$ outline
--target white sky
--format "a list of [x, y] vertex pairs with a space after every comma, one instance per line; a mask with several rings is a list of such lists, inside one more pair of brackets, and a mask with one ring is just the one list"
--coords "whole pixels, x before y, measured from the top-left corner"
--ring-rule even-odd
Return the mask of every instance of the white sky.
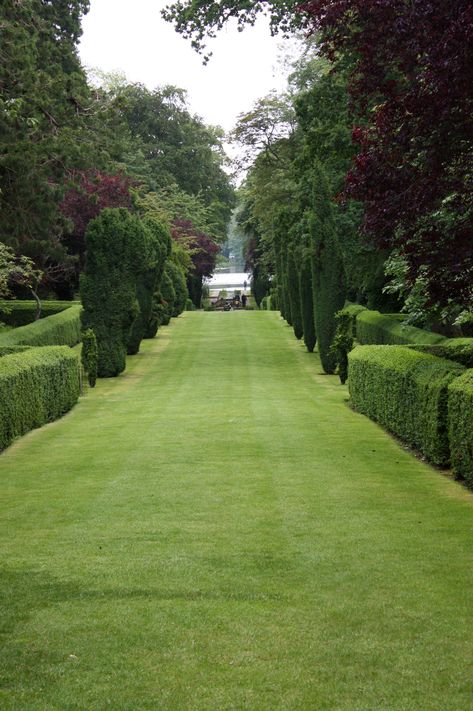
[[199, 114], [207, 124], [220, 125], [227, 131], [234, 126], [238, 114], [249, 110], [256, 99], [266, 95], [272, 89], [283, 90], [285, 83], [284, 78], [275, 79], [275, 69], [282, 38], [271, 38], [267, 21], [263, 18], [240, 34], [234, 26], [222, 30], [217, 39], [208, 44], [214, 54], [207, 66], [202, 66], [202, 59], [182, 37], [175, 32], [172, 25], [163, 21], [159, 11], [168, 4], [167, 0], [92, 0], [90, 11], [83, 21], [83, 35], [79, 51], [83, 65], [109, 71], [123, 71], [130, 81], [144, 83], [149, 89], [166, 84], [173, 84], [187, 90], [191, 112]]

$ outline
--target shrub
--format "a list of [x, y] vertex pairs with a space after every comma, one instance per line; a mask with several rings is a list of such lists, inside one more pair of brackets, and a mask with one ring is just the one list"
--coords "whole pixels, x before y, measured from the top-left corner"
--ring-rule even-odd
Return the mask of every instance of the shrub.
[[[0, 300], [0, 321], [8, 325], [16, 328], [34, 322], [36, 317], [37, 305], [35, 300]], [[76, 304], [70, 301], [42, 301], [41, 307], [40, 320], [65, 310]]]
[[305, 345], [309, 353], [313, 352], [316, 342], [316, 337], [314, 315], [312, 275], [311, 263], [309, 258], [306, 255], [302, 260], [299, 276], [299, 287], [301, 310], [303, 336]]
[[96, 337], [92, 329], [87, 329], [84, 333], [82, 339], [82, 344], [81, 359], [84, 369], [88, 376], [88, 381], [91, 388], [95, 387], [97, 377], [98, 363], [98, 354]]
[[397, 346], [364, 346], [355, 348], [349, 355], [350, 378], [349, 385], [351, 400], [356, 409], [376, 421], [422, 453], [432, 462], [441, 466], [447, 466], [449, 462], [449, 449], [447, 431], [447, 408], [448, 386], [453, 380], [464, 372], [463, 366], [415, 350]]
[[186, 301], [185, 311], [195, 311], [196, 309], [196, 307], [195, 306], [190, 298], [187, 298]]
[[27, 345], [31, 346], [64, 345], [73, 346], [80, 342], [81, 338], [81, 325], [80, 321], [81, 305], [77, 304], [59, 313], [18, 328], [0, 334], [0, 346], [8, 346]]
[[358, 341], [362, 344], [390, 344], [394, 345], [415, 344], [431, 344], [438, 343], [444, 340], [443, 336], [411, 326], [400, 323], [397, 316], [395, 318], [386, 314], [382, 314], [377, 311], [363, 310], [356, 317], [356, 336]]
[[473, 370], [469, 370], [451, 383], [449, 387], [448, 410], [448, 425], [451, 455], [451, 460], [453, 471], [456, 476], [465, 480], [469, 486], [473, 488]]
[[79, 396], [80, 380], [78, 354], [64, 346], [51, 346], [53, 347], [32, 348], [22, 353], [11, 354], [0, 359], [0, 450], [5, 448], [17, 437], [32, 429], [58, 418], [70, 409], [76, 402]]
[[86, 234], [86, 261], [85, 270], [81, 276], [81, 294], [83, 306], [82, 323], [84, 330], [92, 328], [97, 339], [98, 355], [98, 377], [114, 377], [125, 369], [127, 348], [131, 327], [139, 311], [136, 295], [137, 275], [141, 273], [146, 262], [146, 252], [147, 236], [146, 229], [139, 219], [124, 208], [107, 208], [96, 218], [89, 223]]

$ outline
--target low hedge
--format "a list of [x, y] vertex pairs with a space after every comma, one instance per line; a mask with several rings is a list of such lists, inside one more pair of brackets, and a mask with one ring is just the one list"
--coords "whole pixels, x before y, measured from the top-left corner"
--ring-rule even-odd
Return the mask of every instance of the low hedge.
[[400, 346], [375, 346], [358, 346], [349, 355], [349, 388], [352, 404], [358, 411], [368, 416], [421, 452], [432, 462], [440, 466], [448, 466], [450, 460], [447, 427], [447, 409], [448, 385], [465, 371], [462, 365]]
[[61, 312], [43, 319], [34, 322], [28, 325], [13, 329], [0, 334], [0, 346], [7, 346], [28, 345], [32, 346], [63, 345], [73, 346], [80, 342], [81, 338], [81, 332], [80, 313], [82, 308], [79, 303]]
[[22, 353], [11, 354], [0, 359], [0, 451], [8, 446], [15, 438], [24, 434], [28, 431], [58, 418], [73, 407], [79, 397], [80, 385], [79, 358], [77, 353], [63, 346], [32, 348]]
[[[36, 317], [37, 305], [35, 300], [0, 300], [0, 321], [8, 325], [16, 328], [34, 322]], [[41, 308], [40, 319], [42, 319], [63, 311], [78, 303], [77, 302], [65, 301], [41, 301]]]
[[449, 389], [448, 412], [448, 422], [451, 456], [451, 462], [454, 473], [458, 478], [464, 479], [469, 486], [473, 488], [473, 370], [470, 369], [450, 384]]
[[346, 335], [350, 335], [356, 338], [356, 330], [357, 316], [362, 312], [367, 310], [365, 306], [358, 304], [347, 302], [343, 308], [338, 313], [342, 318], [344, 322], [346, 328], [348, 329]]
[[15, 353], [18, 353], [23, 352], [30, 349], [32, 347], [30, 346], [0, 346], [0, 357], [1, 357]]
[[400, 323], [398, 315], [392, 316], [375, 311], [367, 310], [362, 310], [356, 317], [356, 337], [359, 343], [366, 345], [377, 344], [402, 345], [409, 344], [434, 344], [439, 343], [445, 340], [443, 336], [411, 326]]
[[473, 368], [473, 338], [454, 338], [443, 340], [440, 344], [426, 345], [415, 345], [411, 347], [422, 352], [426, 352], [438, 357], [451, 360], [459, 363], [468, 368]]

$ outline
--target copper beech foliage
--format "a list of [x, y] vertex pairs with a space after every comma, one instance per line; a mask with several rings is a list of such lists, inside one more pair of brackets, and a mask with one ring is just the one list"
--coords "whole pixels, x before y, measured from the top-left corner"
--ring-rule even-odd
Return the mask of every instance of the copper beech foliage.
[[364, 230], [381, 247], [396, 247], [407, 260], [411, 282], [424, 269], [427, 275], [431, 300], [444, 305], [450, 299], [470, 307], [473, 303], [473, 172], [473, 3], [469, 0], [315, 0], [300, 4], [299, 10], [309, 16], [313, 32], [321, 32], [323, 52], [333, 60], [348, 59], [352, 66], [349, 88], [354, 109], [358, 112], [359, 119], [352, 136], [360, 150], [347, 177], [344, 195], [362, 201], [365, 207]]

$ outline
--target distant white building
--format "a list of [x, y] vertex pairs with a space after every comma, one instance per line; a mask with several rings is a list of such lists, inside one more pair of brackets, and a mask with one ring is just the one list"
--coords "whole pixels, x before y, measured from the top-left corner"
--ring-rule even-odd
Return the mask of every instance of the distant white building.
[[233, 296], [234, 292], [238, 290], [241, 294], [245, 293], [250, 295], [250, 283], [251, 277], [250, 273], [240, 272], [234, 273], [216, 273], [209, 279], [205, 279], [205, 284], [209, 289], [209, 293], [210, 297], [216, 297], [220, 291], [227, 291], [229, 297]]

